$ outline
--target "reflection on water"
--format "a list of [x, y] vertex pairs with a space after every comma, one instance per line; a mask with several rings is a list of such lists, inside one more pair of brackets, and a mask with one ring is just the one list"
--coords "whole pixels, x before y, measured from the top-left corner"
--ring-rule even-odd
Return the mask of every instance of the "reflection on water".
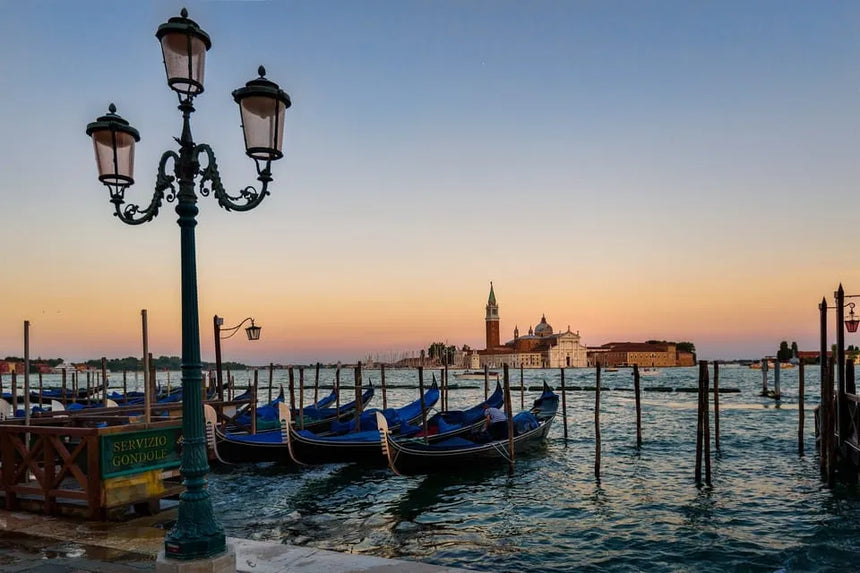
[[[513, 477], [505, 466], [495, 468], [465, 467], [457, 474], [399, 477], [384, 469], [370, 470], [348, 464], [296, 469], [270, 464], [217, 468], [209, 476], [215, 510], [229, 535], [496, 571], [663, 570], [708, 571], [743, 570], [855, 570], [860, 543], [860, 492], [856, 486], [828, 490], [820, 484], [811, 422], [819, 385], [817, 368], [806, 369], [806, 457], [797, 457], [798, 369], [781, 371], [782, 401], [760, 397], [761, 372], [745, 368], [720, 367], [720, 388], [739, 388], [741, 392], [720, 394], [721, 450], [711, 447], [713, 488], [698, 488], [694, 482], [696, 415], [696, 393], [661, 391], [667, 388], [695, 388], [698, 368], [662, 369], [660, 375], [642, 377], [642, 448], [637, 451], [633, 393], [614, 389], [601, 394], [602, 459], [599, 483], [594, 476], [594, 392], [581, 389], [567, 392], [569, 440], [565, 441], [559, 416], [542, 451], [517, 459]], [[386, 371], [386, 381], [405, 388], [388, 390], [389, 406], [416, 399], [416, 371]], [[451, 408], [468, 407], [484, 398], [480, 381], [471, 388], [451, 391]], [[602, 374], [604, 386], [617, 389], [633, 387], [630, 370]], [[525, 387], [539, 387], [543, 379], [558, 387], [558, 371], [525, 371]], [[594, 386], [593, 370], [566, 370], [567, 387]], [[322, 371], [321, 380], [331, 380], [334, 371]], [[286, 374], [276, 372], [275, 385], [283, 383]], [[538, 391], [528, 391], [527, 406]], [[382, 404], [379, 392], [372, 405]]]

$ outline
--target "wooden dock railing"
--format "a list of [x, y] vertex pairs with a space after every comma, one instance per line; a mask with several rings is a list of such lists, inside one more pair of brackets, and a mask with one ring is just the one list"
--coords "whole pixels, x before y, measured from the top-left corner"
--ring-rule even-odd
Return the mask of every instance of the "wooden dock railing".
[[154, 500], [181, 492], [181, 486], [172, 485], [165, 481], [178, 475], [179, 445], [175, 443], [180, 434], [180, 424], [176, 421], [147, 424], [127, 424], [102, 427], [77, 427], [60, 425], [59, 420], [52, 420], [38, 426], [9, 423], [0, 425], [0, 494], [4, 495], [5, 509], [37, 511], [48, 515], [83, 514], [90, 519], [105, 520], [109, 509], [122, 506], [146, 504], [151, 507]]

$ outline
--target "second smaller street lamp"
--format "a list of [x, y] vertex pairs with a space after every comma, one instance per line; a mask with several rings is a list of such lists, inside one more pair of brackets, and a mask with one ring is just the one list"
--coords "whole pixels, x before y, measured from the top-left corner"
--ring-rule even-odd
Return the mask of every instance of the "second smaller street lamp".
[[257, 325], [252, 317], [247, 317], [237, 325], [233, 327], [222, 329], [224, 319], [215, 314], [213, 319], [216, 362], [217, 389], [218, 399], [224, 401], [223, 388], [221, 350], [220, 341], [234, 336], [243, 325], [249, 321], [252, 323], [245, 330], [249, 342], [259, 340], [261, 333], [261, 327]]
[[259, 340], [261, 332], [261, 327], [255, 325], [253, 319], [251, 319], [251, 326], [246, 328], [246, 332], [248, 340], [252, 341]]
[[850, 309], [848, 318], [845, 319], [844, 322], [846, 329], [849, 333], [855, 333], [860, 325], [860, 319], [858, 319], [854, 312], [855, 303], [849, 302], [847, 305]]

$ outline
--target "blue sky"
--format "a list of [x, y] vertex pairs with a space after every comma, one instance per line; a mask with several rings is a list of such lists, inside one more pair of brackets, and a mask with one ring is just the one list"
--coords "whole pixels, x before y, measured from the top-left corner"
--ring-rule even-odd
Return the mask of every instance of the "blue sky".
[[[178, 237], [170, 208], [155, 222], [133, 230], [112, 219], [106, 193], [99, 185], [84, 127], [112, 103], [141, 132], [132, 202], [148, 203], [159, 157], [180, 129], [175, 97], [166, 86], [155, 29], [184, 6], [214, 40], [192, 127], [196, 140], [213, 145], [225, 183], [234, 190], [253, 182], [253, 164], [244, 156], [238, 114], [229, 92], [253, 78], [259, 64], [291, 95], [283, 160], [274, 165], [273, 195], [253, 214], [227, 214], [208, 199], [201, 202], [198, 248], [202, 322], [213, 313], [264, 316], [270, 343], [235, 350], [249, 359], [286, 361], [361, 357], [364, 353], [419, 347], [437, 338], [480, 346], [488, 281], [495, 280], [505, 332], [547, 316], [581, 331], [590, 346], [621, 339], [693, 339], [706, 358], [771, 354], [783, 338], [816, 347], [816, 303], [840, 282], [860, 281], [853, 247], [860, 125], [860, 4], [848, 2], [139, 2], [0, 2], [0, 86], [3, 90], [0, 191], [7, 215], [0, 232], [6, 266], [21, 273], [0, 292], [9, 303], [0, 316], [0, 347], [16, 348], [22, 319], [31, 319], [38, 330], [43, 307], [55, 308], [52, 324], [41, 324], [45, 354], [136, 353], [140, 307], [163, 319], [154, 332], [168, 353], [176, 353]], [[106, 334], [67, 346], [81, 329]], [[87, 308], [64, 323], [56, 315]]]

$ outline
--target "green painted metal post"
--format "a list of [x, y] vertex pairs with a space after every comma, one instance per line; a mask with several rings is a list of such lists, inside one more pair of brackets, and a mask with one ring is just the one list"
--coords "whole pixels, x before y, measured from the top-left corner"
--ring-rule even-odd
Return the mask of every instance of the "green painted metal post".
[[186, 489], [180, 496], [177, 521], [165, 538], [165, 553], [171, 557], [181, 559], [192, 559], [211, 556], [226, 551], [225, 531], [214, 517], [206, 476], [209, 469], [206, 451], [201, 390], [202, 372], [200, 345], [195, 227], [198, 212], [197, 199], [194, 189], [194, 178], [198, 165], [192, 155], [194, 146], [191, 136], [189, 118], [193, 108], [189, 102], [179, 105], [184, 117], [180, 153], [177, 171], [180, 178], [176, 210], [180, 229], [182, 332], [182, 421], [183, 443], [180, 471]]

